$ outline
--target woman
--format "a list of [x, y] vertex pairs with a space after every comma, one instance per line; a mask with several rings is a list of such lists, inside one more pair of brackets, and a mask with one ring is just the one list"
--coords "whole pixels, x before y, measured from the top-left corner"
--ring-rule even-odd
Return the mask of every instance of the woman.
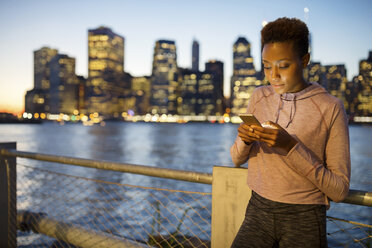
[[231, 149], [232, 160], [237, 167], [248, 161], [248, 185], [252, 190], [252, 196], [248, 205], [245, 218], [232, 245], [234, 247], [327, 247], [326, 228], [326, 210], [329, 206], [329, 199], [339, 203], [348, 195], [350, 176], [350, 164], [348, 128], [346, 115], [342, 102], [329, 94], [319, 84], [306, 82], [303, 77], [303, 70], [308, 64], [310, 57], [308, 51], [309, 43], [308, 39], [309, 33], [307, 25], [298, 19], [281, 18], [267, 24], [261, 31], [262, 59], [266, 78], [271, 85], [256, 88], [248, 104], [247, 113], [254, 114], [261, 123], [265, 122], [265, 127], [241, 124], [238, 129], [238, 136]]

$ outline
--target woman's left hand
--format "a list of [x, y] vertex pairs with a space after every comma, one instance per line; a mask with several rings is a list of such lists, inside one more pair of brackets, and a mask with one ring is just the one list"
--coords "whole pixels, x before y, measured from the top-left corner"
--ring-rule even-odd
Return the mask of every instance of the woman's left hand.
[[260, 142], [264, 142], [270, 147], [274, 147], [284, 149], [287, 153], [297, 144], [297, 140], [291, 136], [288, 132], [279, 125], [270, 121], [270, 122], [263, 123], [267, 125], [268, 126], [272, 126], [267, 128], [254, 125], [250, 126], [254, 129], [254, 133], [258, 135], [260, 137], [259, 140]]

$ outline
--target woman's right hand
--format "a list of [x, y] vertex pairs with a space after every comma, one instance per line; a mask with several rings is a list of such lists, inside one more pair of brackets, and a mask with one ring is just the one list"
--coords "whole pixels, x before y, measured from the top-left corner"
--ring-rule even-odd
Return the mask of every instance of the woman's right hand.
[[[242, 140], [243, 141], [247, 144], [249, 144], [253, 142], [253, 141], [257, 141], [261, 138], [256, 134], [255, 135], [254, 130], [251, 126], [244, 123], [241, 123], [239, 127], [238, 128], [238, 135]], [[252, 126], [254, 126], [253, 124]]]

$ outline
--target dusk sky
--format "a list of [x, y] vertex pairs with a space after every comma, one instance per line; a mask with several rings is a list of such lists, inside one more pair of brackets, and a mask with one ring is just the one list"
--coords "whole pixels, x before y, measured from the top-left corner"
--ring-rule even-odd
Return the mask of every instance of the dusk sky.
[[[106, 26], [125, 38], [125, 70], [134, 76], [151, 75], [153, 50], [156, 40], [163, 39], [175, 40], [177, 48], [178, 65], [182, 67], [191, 67], [191, 49], [193, 38], [200, 43], [200, 69], [204, 71], [204, 63], [211, 59], [217, 59], [224, 62], [225, 84], [225, 95], [229, 95], [229, 85], [232, 72], [232, 46], [239, 36], [245, 36], [252, 45], [252, 54], [256, 68], [260, 71], [260, 32], [263, 21], [271, 21], [283, 16], [299, 18], [307, 23], [312, 35], [312, 59], [325, 65], [334, 64], [346, 64], [348, 80], [358, 73], [359, 60], [367, 58], [372, 46], [372, 0], [328, 0], [324, 1], [286, 0], [277, 1], [273, 0], [260, 1], [240, 0], [189, 0], [185, 1], [169, 0], [138, 0], [134, 1], [124, 0], [109, 0], [105, 1], [93, 0], [0, 0], [0, 28], [1, 32], [0, 47], [0, 111], [21, 112], [24, 108], [24, 96], [27, 90], [33, 89], [33, 51], [45, 46], [56, 49], [61, 53], [76, 58], [76, 73], [87, 77], [88, 47], [87, 43], [88, 29]], [[306, 15], [305, 8], [309, 10]]]

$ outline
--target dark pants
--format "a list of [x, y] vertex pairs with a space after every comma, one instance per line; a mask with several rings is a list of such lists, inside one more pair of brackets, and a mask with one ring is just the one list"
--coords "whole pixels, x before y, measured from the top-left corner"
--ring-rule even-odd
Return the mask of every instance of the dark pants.
[[252, 191], [252, 196], [249, 202], [244, 220], [231, 247], [234, 248], [242, 248], [246, 247], [253, 248], [292, 247], [310, 248], [327, 247], [326, 228], [326, 207], [323, 205], [312, 205], [290, 204], [275, 202], [264, 198]]

